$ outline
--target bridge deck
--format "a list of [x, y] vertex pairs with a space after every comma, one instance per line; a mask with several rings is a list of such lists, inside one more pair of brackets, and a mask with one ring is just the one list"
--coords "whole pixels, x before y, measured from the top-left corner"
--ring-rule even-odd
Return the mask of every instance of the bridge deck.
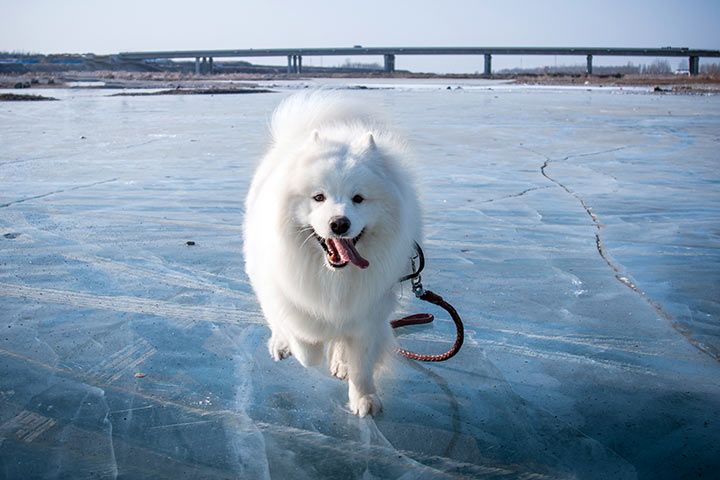
[[260, 49], [210, 50], [149, 51], [145, 52], [121, 52], [118, 57], [129, 60], [135, 60], [161, 58], [234, 57], [271, 57], [294, 56], [342, 56], [365, 55], [522, 55], [569, 55], [618, 56], [686, 57], [720, 57], [720, 50], [677, 48], [613, 48], [579, 47], [575, 48], [561, 47], [368, 47], [358, 47], [354, 48], [282, 48]]

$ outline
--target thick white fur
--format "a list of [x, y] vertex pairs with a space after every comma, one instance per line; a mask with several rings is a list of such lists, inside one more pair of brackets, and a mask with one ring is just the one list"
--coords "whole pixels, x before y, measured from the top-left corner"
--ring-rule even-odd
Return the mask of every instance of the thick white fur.
[[[347, 378], [349, 386], [349, 406], [352, 412], [361, 416], [378, 413], [382, 409], [373, 377], [395, 343], [388, 320], [397, 303], [399, 277], [408, 272], [414, 242], [421, 239], [421, 217], [416, 193], [407, 169], [405, 145], [377, 120], [373, 113], [331, 92], [324, 91], [291, 96], [278, 107], [272, 118], [272, 145], [257, 168], [246, 202], [244, 230], [244, 253], [247, 272], [272, 333], [268, 345], [271, 354], [277, 361], [292, 354], [305, 367], [327, 362], [331, 373], [339, 378]], [[324, 238], [330, 237], [329, 218], [342, 214], [351, 220], [350, 230], [345, 236], [353, 238], [365, 229], [355, 248], [370, 264], [366, 270], [351, 264], [339, 269], [331, 268], [312, 230]], [[312, 198], [322, 192], [327, 200], [319, 202]], [[352, 202], [354, 195], [363, 195], [363, 203]]]

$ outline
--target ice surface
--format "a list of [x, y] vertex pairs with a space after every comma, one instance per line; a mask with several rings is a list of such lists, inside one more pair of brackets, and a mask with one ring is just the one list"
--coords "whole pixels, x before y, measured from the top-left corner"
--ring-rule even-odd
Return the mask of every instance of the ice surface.
[[[346, 387], [320, 370], [305, 370], [293, 359], [274, 364], [265, 347], [268, 333], [241, 266], [242, 205], [254, 164], [266, 146], [268, 114], [286, 93], [231, 96], [107, 97], [103, 90], [53, 90], [62, 102], [0, 103], [0, 476], [7, 478], [465, 478], [710, 478], [720, 468], [720, 331], [720, 97], [654, 95], [596, 90], [528, 89], [494, 86], [473, 89], [415, 88], [352, 91], [347, 93], [384, 107], [414, 146], [426, 220], [426, 285], [453, 302], [465, 319], [467, 338], [461, 354], [444, 364], [430, 365], [401, 360], [379, 383], [386, 412], [376, 419], [359, 419], [346, 412]], [[402, 345], [423, 352], [443, 351], [452, 342], [452, 322], [436, 311], [439, 320], [429, 326], [409, 328], [400, 333]], [[428, 310], [413, 300], [407, 288], [408, 312]]]

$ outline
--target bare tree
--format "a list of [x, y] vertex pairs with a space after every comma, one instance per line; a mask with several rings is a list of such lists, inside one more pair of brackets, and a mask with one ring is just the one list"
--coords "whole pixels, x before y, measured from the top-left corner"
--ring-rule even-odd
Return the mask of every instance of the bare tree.
[[641, 68], [640, 73], [644, 75], [670, 74], [674, 72], [670, 64], [667, 60], [656, 60], [648, 65], [642, 65]]
[[710, 74], [715, 75], [720, 74], [720, 64], [718, 63], [710, 63], [706, 64], [702, 64], [700, 68], [700, 72], [704, 74]]
[[345, 63], [341, 65], [341, 68], [363, 70], [381, 70], [384, 68], [380, 64], [376, 63], [371, 63], [353, 62], [349, 59], [346, 59]]

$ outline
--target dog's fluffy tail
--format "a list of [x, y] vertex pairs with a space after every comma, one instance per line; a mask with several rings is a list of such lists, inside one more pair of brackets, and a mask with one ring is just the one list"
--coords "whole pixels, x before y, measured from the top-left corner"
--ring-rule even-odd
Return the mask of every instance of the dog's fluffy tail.
[[352, 122], [371, 124], [377, 123], [377, 114], [358, 102], [344, 97], [332, 90], [317, 90], [292, 95], [284, 100], [277, 108], [273, 114], [271, 124], [271, 134], [275, 143], [281, 143], [301, 139], [309, 135], [314, 130], [334, 124]]

